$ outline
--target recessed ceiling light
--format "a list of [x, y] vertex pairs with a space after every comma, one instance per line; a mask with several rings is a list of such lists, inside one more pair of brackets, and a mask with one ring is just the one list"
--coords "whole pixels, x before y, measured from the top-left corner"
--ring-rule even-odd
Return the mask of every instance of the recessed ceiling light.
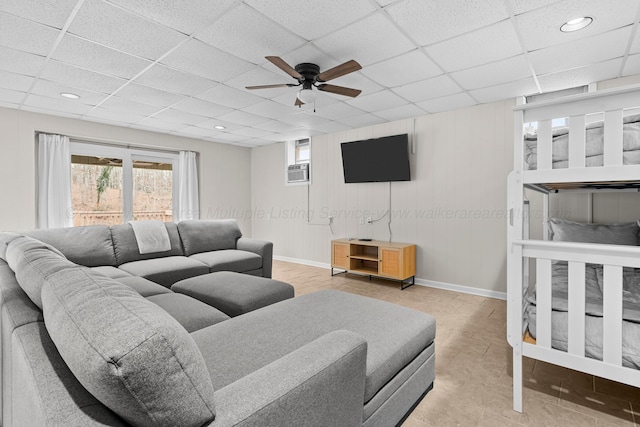
[[73, 99], [79, 99], [80, 97], [79, 95], [72, 93], [67, 92], [64, 92], [60, 93], [60, 95], [66, 98]]
[[563, 32], [571, 32], [579, 30], [585, 28], [593, 22], [593, 17], [580, 17], [571, 20], [563, 24], [559, 29]]
[[226, 129], [225, 126], [220, 125], [217, 125], [213, 127], [215, 128], [213, 129], [222, 130]]

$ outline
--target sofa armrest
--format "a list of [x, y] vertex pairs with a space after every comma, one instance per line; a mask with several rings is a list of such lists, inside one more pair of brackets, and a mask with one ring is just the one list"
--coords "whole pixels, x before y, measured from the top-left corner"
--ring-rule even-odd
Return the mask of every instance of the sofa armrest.
[[235, 382], [215, 392], [216, 418], [209, 426], [340, 426], [345, 427], [362, 425], [367, 345], [363, 338], [354, 333], [342, 330], [329, 333]]
[[242, 237], [237, 240], [236, 249], [255, 253], [261, 256], [263, 261], [262, 260], [263, 277], [272, 278], [273, 245], [273, 242], [243, 237]]

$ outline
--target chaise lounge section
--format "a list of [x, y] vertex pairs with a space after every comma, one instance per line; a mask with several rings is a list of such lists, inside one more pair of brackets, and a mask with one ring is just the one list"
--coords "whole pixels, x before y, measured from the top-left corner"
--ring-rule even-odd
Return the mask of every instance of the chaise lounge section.
[[[189, 327], [180, 316], [184, 309], [171, 311], [172, 302], [163, 306], [151, 300], [166, 295], [193, 300], [138, 276], [111, 279], [98, 268], [77, 265], [50, 245], [28, 237], [0, 234], [0, 311], [2, 315], [2, 413], [4, 426], [39, 425], [184, 425], [233, 426], [265, 425], [284, 426], [392, 426], [398, 424], [417, 401], [433, 387], [435, 368], [435, 320], [431, 316], [396, 305], [337, 291], [324, 291], [288, 299], [231, 318], [225, 317], [204, 327]], [[86, 253], [97, 251], [89, 244]]]

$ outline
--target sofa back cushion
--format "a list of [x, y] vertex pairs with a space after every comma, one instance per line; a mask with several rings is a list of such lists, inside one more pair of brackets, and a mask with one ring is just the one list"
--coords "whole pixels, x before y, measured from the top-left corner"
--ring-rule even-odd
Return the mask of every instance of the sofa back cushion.
[[43, 229], [34, 230], [24, 234], [49, 244], [61, 251], [68, 259], [74, 263], [90, 267], [107, 265], [116, 266], [116, 260], [111, 236], [111, 232], [108, 226], [102, 225], [96, 225], [92, 226], [84, 226], [63, 228]]
[[217, 250], [232, 249], [236, 249], [237, 240], [242, 236], [242, 234], [237, 223], [234, 219], [226, 219], [224, 220], [186, 220], [178, 223], [178, 228], [184, 249], [185, 255], [189, 256], [194, 254], [199, 253]]
[[182, 247], [176, 223], [164, 223], [168, 233], [171, 246], [170, 251], [145, 254], [140, 254], [138, 245], [135, 234], [131, 225], [127, 224], [116, 225], [111, 227], [111, 232], [117, 265], [121, 265], [128, 262], [163, 257], [183, 255]]
[[109, 278], [97, 275], [84, 267], [58, 271], [47, 278], [42, 292], [43, 310], [46, 327], [61, 356], [80, 383], [103, 404], [133, 425], [201, 426], [215, 418], [213, 398], [214, 389], [202, 355], [191, 337], [179, 323], [158, 306], [144, 298], [130, 288]]
[[42, 309], [41, 291], [47, 276], [60, 270], [77, 267], [77, 265], [69, 261], [57, 251], [52, 249], [47, 245], [32, 238], [26, 236], [22, 236], [10, 242], [7, 246], [6, 256], [9, 267], [14, 271], [16, 280], [22, 289], [36, 306]]

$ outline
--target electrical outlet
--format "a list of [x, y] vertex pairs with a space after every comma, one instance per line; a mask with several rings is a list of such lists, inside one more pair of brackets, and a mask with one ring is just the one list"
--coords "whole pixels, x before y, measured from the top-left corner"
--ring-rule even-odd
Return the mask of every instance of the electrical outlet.
[[372, 218], [373, 217], [370, 216], [366, 217], [366, 220], [367, 224], [371, 224], [372, 222]]

